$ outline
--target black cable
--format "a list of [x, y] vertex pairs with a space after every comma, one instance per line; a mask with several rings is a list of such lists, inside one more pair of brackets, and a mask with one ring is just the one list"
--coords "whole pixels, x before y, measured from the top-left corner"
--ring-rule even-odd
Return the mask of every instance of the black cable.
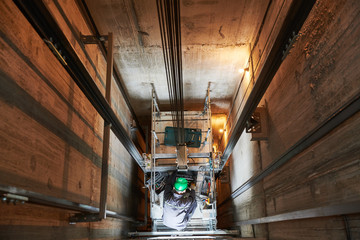
[[165, 68], [167, 81], [171, 113], [173, 122], [176, 144], [184, 144], [185, 140], [184, 123], [184, 110], [183, 87], [182, 64], [181, 34], [180, 7], [180, 0], [157, 0], [157, 6], [160, 29]]

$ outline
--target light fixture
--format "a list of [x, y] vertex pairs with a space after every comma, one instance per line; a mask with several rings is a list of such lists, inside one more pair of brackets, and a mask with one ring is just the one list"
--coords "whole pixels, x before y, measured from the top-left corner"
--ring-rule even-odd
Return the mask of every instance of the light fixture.
[[240, 68], [239, 71], [239, 73], [243, 73], [250, 70], [248, 69], [250, 68]]
[[222, 129], [222, 128], [218, 131], [220, 131], [220, 133], [226, 132], [226, 129]]

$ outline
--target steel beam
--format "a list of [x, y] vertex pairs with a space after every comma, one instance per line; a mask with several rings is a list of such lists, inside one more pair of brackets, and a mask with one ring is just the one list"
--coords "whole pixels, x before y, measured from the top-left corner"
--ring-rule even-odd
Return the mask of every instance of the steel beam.
[[[145, 170], [145, 173], [149, 173], [153, 171], [156, 172], [166, 172], [173, 171], [177, 170], [177, 169], [176, 165], [167, 165], [163, 166], [159, 165], [161, 166], [156, 166], [152, 171], [151, 169]], [[188, 168], [189, 171], [208, 171], [212, 170], [209, 165], [210, 164], [199, 165], [202, 163], [200, 163], [196, 165], [189, 165]], [[214, 170], [215, 174], [216, 173], [220, 172], [220, 169], [216, 168]]]
[[245, 225], [258, 224], [270, 223], [275, 222], [302, 219], [333, 216], [339, 215], [354, 214], [360, 213], [360, 201], [355, 202], [351, 202], [334, 205], [327, 206], [308, 209], [296, 211], [265, 217], [247, 220], [236, 222], [237, 226]]
[[135, 160], [143, 171], [145, 165], [141, 155], [130, 138], [126, 130], [122, 125], [116, 114], [112, 109], [108, 102], [104, 97], [94, 81], [72, 47], [68, 40], [58, 25], [45, 5], [42, 1], [13, 0], [26, 17], [40, 36], [45, 41], [49, 41], [55, 43], [58, 49], [61, 50], [66, 60], [66, 65], [62, 64], [71, 77], [104, 120], [107, 123], [111, 124], [111, 129], [129, 153]]
[[[102, 163], [101, 178], [100, 201], [100, 206], [99, 219], [105, 219], [106, 217], [107, 198], [108, 192], [109, 167], [110, 155], [110, 134], [111, 126], [105, 122], [103, 129], [103, 142]], [[106, 83], [106, 89], [105, 98], [111, 107], [111, 87], [113, 72], [113, 33], [108, 33], [107, 39], [108, 43], [107, 60]]]
[[[177, 158], [177, 154], [155, 154], [154, 157], [156, 159], [175, 159]], [[188, 156], [188, 158], [209, 158], [211, 154], [209, 153], [189, 153]]]
[[[15, 194], [27, 198], [27, 202], [36, 204], [43, 205], [65, 209], [77, 211], [87, 213], [99, 213], [99, 208], [84, 204], [74, 202], [64, 199], [46, 195], [26, 190], [12, 186], [8, 186], [0, 184], [0, 192]], [[137, 223], [139, 222], [134, 219], [112, 211], [106, 211], [107, 216], [120, 219], [131, 222]]]
[[145, 232], [129, 232], [129, 234], [127, 234], [131, 237], [142, 236], [187, 236], [191, 238], [193, 237], [191, 236], [202, 236], [221, 235], [237, 235], [239, 234], [239, 230], [214, 230], [212, 231], [173, 231]]
[[283, 60], [283, 56], [282, 52], [286, 47], [289, 38], [293, 36], [293, 32], [298, 33], [306, 19], [316, 0], [299, 0], [297, 1], [292, 1], [290, 8], [277, 37], [276, 38], [272, 48], [264, 64], [252, 90], [247, 100], [229, 139], [228, 143], [224, 151], [221, 159], [220, 168], [222, 169], [225, 165], [241, 135], [246, 125], [246, 121], [250, 118], [262, 98], [270, 83], [280, 66]]
[[359, 94], [342, 106], [334, 113], [323, 122], [296, 143], [285, 153], [281, 157], [274, 161], [267, 167], [258, 174], [252, 177], [243, 184], [238, 188], [227, 198], [220, 204], [217, 206], [219, 207], [223, 206], [226, 202], [231, 200], [237, 197], [260, 181], [282, 166], [291, 159], [298, 154], [313, 144], [355, 114], [360, 111], [360, 94]]

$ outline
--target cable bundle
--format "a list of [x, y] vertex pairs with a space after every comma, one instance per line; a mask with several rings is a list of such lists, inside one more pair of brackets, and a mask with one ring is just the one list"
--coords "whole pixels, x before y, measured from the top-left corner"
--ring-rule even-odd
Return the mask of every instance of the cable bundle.
[[181, 36], [180, 11], [180, 0], [157, 0], [157, 6], [163, 52], [168, 88], [172, 117], [174, 126], [177, 130], [175, 133], [175, 137], [176, 143], [181, 145], [185, 143], [184, 122], [184, 113], [183, 90], [182, 61]]

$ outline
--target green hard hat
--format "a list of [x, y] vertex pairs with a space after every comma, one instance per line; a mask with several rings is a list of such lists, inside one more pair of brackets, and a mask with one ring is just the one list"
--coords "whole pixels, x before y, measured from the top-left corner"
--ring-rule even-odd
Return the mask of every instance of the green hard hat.
[[184, 178], [178, 178], [175, 183], [174, 186], [174, 188], [178, 191], [182, 191], [186, 190], [188, 185], [188, 181]]

